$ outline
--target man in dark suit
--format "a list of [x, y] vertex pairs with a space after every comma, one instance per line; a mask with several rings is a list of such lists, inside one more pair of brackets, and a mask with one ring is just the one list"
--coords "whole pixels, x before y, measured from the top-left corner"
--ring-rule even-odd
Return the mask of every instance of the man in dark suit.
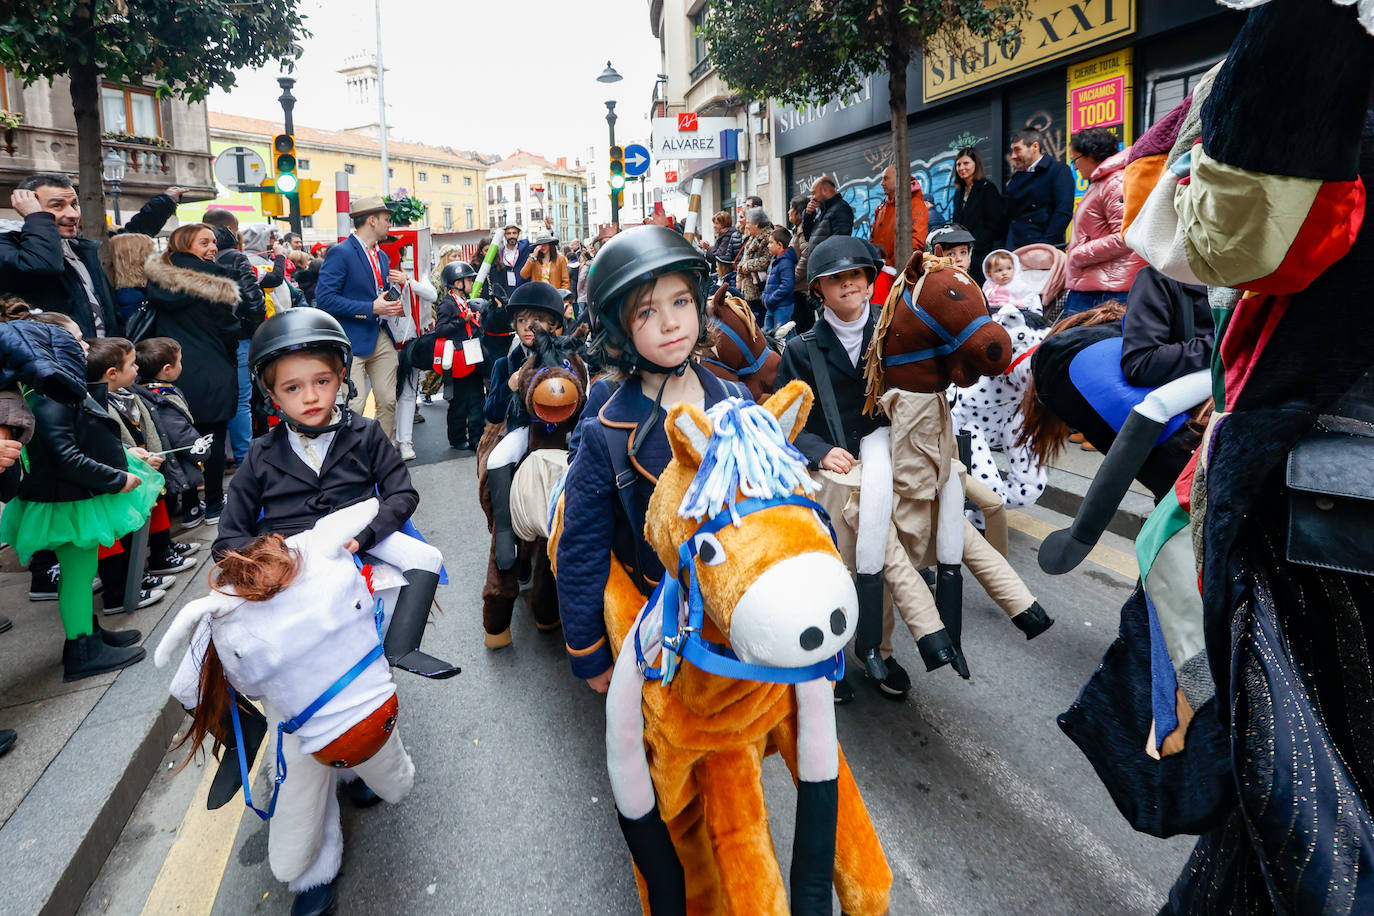
[[834, 180], [828, 177], [822, 177], [813, 184], [811, 198], [805, 209], [802, 228], [809, 247], [813, 249], [829, 236], [849, 236], [853, 234], [854, 214], [852, 207], [842, 197]]
[[[20, 297], [37, 309], [65, 313], [77, 323], [86, 339], [122, 334], [111, 286], [99, 261], [100, 242], [78, 237], [81, 216], [77, 193], [70, 179], [63, 175], [40, 173], [21, 180], [11, 202], [25, 222], [19, 231], [0, 232], [0, 290]], [[174, 213], [185, 188], [171, 187], [151, 200], [118, 231], [157, 235]]]
[[387, 238], [392, 216], [382, 198], [374, 196], [357, 200], [349, 211], [355, 230], [349, 238], [330, 249], [320, 270], [316, 291], [316, 306], [337, 318], [349, 337], [353, 352], [350, 380], [357, 394], [349, 406], [361, 415], [369, 383], [376, 403], [376, 420], [388, 438], [394, 440], [394, 419], [399, 362], [395, 344], [382, 319], [402, 315], [401, 297], [388, 298], [388, 289], [393, 286], [399, 290], [407, 280], [403, 273], [390, 267], [388, 258], [378, 245]]
[[521, 229], [512, 223], [504, 228], [505, 243], [497, 252], [492, 271], [500, 284], [511, 294], [521, 285], [530, 281], [520, 275], [530, 254], [530, 242], [520, 239]]
[[1013, 251], [1024, 245], [1043, 242], [1063, 248], [1066, 241], [1065, 234], [1073, 215], [1074, 195], [1074, 181], [1069, 166], [1042, 153], [1040, 132], [1030, 129], [1024, 129], [1014, 132], [1010, 152], [1019, 169], [1009, 179], [1004, 195], [1009, 226], [1005, 247]]

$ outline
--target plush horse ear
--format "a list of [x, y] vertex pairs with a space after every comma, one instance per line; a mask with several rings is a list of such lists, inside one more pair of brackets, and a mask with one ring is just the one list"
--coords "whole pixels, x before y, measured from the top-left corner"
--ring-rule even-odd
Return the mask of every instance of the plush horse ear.
[[712, 423], [703, 410], [693, 404], [679, 403], [670, 410], [665, 425], [674, 458], [685, 467], [692, 468], [699, 467], [713, 431]]
[[165, 667], [173, 654], [184, 650], [189, 643], [193, 633], [200, 622], [218, 612], [222, 613], [231, 610], [239, 600], [228, 595], [213, 591], [208, 594], [185, 605], [177, 614], [172, 623], [159, 642], [154, 654], [154, 662], [157, 668]]
[[[378, 514], [380, 502], [374, 497], [357, 504], [343, 508], [321, 518], [310, 530], [313, 541], [325, 550], [343, 552], [345, 545], [363, 531]], [[287, 541], [294, 541], [295, 535]]]
[[728, 293], [728, 287], [722, 284], [713, 296], [708, 304], [707, 311], [708, 316], [713, 317], [717, 317], [720, 309], [724, 307], [726, 297]]
[[804, 382], [795, 379], [770, 396], [761, 406], [775, 416], [788, 441], [793, 441], [804, 427], [814, 400], [814, 394]]

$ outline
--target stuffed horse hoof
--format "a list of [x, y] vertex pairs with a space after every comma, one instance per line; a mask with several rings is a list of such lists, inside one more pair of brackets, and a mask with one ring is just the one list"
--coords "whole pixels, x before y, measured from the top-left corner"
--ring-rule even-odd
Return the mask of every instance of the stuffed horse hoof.
[[1042, 607], [1037, 602], [1033, 602], [1031, 606], [1024, 611], [1012, 617], [1012, 621], [1025, 635], [1027, 640], [1033, 639], [1047, 630], [1055, 623], [1054, 619], [1049, 617]]
[[460, 669], [420, 651], [419, 646], [439, 580], [438, 573], [417, 569], [404, 571], [407, 584], [400, 592], [396, 599], [385, 641], [385, 652], [387, 659], [392, 666], [429, 679], [446, 679], [460, 673]]
[[920, 638], [917, 642], [917, 648], [928, 673], [946, 665], [953, 665], [961, 656], [947, 630], [942, 629]]

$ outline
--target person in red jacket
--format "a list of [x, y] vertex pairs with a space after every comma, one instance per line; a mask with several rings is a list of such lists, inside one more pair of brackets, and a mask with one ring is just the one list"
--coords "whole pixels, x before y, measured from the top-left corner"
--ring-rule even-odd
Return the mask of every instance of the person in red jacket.
[[[888, 166], [881, 178], [885, 199], [875, 213], [870, 239], [885, 251], [887, 263], [894, 264], [895, 254], [896, 208], [894, 202], [896, 195], [895, 166]], [[929, 213], [918, 181], [913, 177], [911, 181], [912, 251], [922, 250], [925, 245], [929, 219]]]

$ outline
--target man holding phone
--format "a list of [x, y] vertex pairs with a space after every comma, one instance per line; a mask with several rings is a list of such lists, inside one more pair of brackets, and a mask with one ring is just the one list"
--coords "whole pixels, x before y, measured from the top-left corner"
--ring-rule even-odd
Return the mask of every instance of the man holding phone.
[[349, 378], [357, 394], [350, 407], [361, 414], [365, 397], [364, 379], [369, 383], [376, 403], [376, 419], [389, 439], [394, 440], [394, 421], [398, 359], [396, 347], [383, 319], [402, 315], [401, 292], [407, 278], [402, 272], [390, 267], [387, 256], [378, 246], [386, 239], [391, 223], [390, 211], [380, 197], [374, 196], [357, 200], [349, 211], [355, 230], [348, 239], [330, 249], [320, 270], [316, 291], [316, 306], [338, 318], [350, 340], [354, 353]]
[[521, 230], [518, 225], [510, 224], [504, 228], [505, 245], [499, 250], [493, 268], [500, 272], [499, 277], [508, 292], [513, 292], [518, 286], [527, 281], [521, 274], [530, 255], [530, 247], [528, 242], [520, 239]]

